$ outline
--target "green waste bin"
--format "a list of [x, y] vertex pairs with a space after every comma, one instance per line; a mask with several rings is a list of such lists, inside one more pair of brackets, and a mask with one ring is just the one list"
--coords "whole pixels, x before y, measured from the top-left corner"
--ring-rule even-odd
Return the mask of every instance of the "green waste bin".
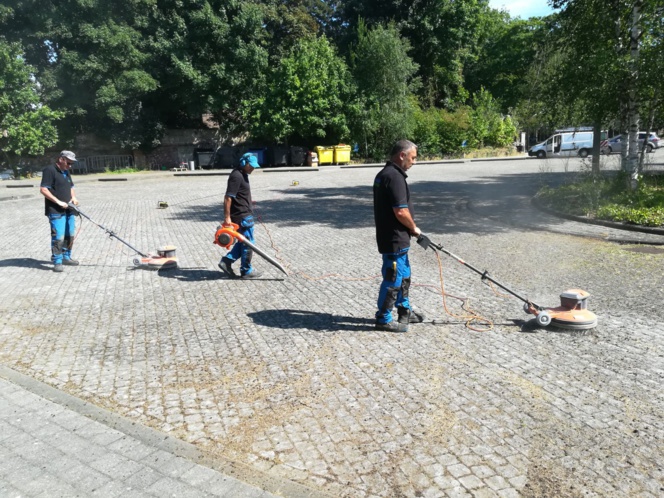
[[338, 165], [339, 164], [350, 164], [351, 145], [345, 145], [341, 144], [333, 147], [334, 151], [334, 163]]
[[314, 149], [318, 156], [319, 163], [320, 165], [325, 164], [334, 164], [334, 148], [325, 146], [315, 146]]

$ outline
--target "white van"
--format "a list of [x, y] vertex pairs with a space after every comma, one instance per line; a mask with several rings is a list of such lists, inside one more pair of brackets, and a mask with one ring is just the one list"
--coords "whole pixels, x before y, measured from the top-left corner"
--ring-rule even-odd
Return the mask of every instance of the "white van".
[[554, 157], [563, 157], [576, 156], [584, 158], [593, 153], [592, 152], [593, 139], [594, 131], [578, 130], [573, 131], [557, 133], [553, 135], [545, 141], [532, 147], [528, 152], [528, 156], [535, 156], [539, 158]]

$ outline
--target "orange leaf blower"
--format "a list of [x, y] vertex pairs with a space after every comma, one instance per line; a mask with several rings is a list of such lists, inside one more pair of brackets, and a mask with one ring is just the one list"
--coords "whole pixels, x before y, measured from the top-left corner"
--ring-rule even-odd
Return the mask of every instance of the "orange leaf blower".
[[228, 250], [237, 241], [238, 241], [246, 245], [252, 250], [268, 262], [287, 275], [288, 274], [282, 265], [259, 248], [238, 232], [239, 226], [232, 222], [230, 225], [226, 225], [218, 226], [215, 235], [213, 243]]

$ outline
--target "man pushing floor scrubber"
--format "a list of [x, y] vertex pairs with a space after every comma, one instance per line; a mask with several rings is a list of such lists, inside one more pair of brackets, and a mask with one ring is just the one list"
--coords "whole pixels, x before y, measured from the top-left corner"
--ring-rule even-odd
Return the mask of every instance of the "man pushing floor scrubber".
[[[396, 332], [407, 332], [410, 323], [422, 323], [425, 317], [412, 309], [409, 296], [411, 273], [408, 255], [411, 237], [417, 237], [417, 243], [425, 249], [431, 248], [449, 255], [467, 267], [481, 275], [483, 281], [492, 282], [524, 302], [524, 312], [535, 315], [537, 324], [543, 328], [549, 325], [572, 330], [584, 330], [594, 328], [597, 324], [597, 316], [586, 307], [589, 293], [580, 289], [569, 289], [560, 294], [561, 306], [545, 308], [522, 297], [489, 275], [487, 271], [482, 272], [422, 234], [414, 219], [409, 187], [406, 181], [408, 171], [415, 163], [417, 156], [417, 146], [410, 141], [402, 140], [394, 145], [390, 155], [390, 159], [374, 180], [374, 212], [378, 250], [382, 256], [382, 280], [378, 298], [375, 329]], [[392, 313], [395, 305], [398, 313], [397, 322], [393, 320]]]
[[[417, 146], [408, 140], [400, 140], [394, 146], [390, 154], [390, 159], [374, 180], [373, 190], [374, 202], [374, 213], [378, 250], [382, 257], [382, 281], [378, 297], [375, 327], [379, 330], [398, 332], [407, 332], [410, 323], [421, 323], [424, 319], [423, 315], [412, 310], [409, 298], [409, 291], [411, 280], [411, 273], [408, 252], [410, 245], [410, 238], [419, 236], [421, 232], [413, 219], [409, 188], [406, 180], [408, 170], [415, 164], [417, 156]], [[392, 316], [392, 311], [396, 305], [399, 318], [394, 322]]]

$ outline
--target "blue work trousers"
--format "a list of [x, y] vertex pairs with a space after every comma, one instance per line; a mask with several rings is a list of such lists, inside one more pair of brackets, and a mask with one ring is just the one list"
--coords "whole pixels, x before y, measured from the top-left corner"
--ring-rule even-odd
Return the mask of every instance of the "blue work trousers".
[[51, 260], [55, 265], [62, 264], [63, 258], [68, 260], [71, 259], [71, 253], [74, 241], [76, 225], [76, 215], [68, 211], [63, 214], [48, 214], [51, 233], [51, 245], [52, 255]]
[[[248, 246], [243, 243], [238, 241], [233, 246], [229, 252], [224, 257], [231, 264], [239, 259], [240, 261], [240, 274], [243, 276], [253, 271], [253, 268], [251, 264], [253, 252]], [[238, 232], [246, 238], [249, 242], [254, 243], [254, 221], [253, 216], [248, 216], [243, 219], [239, 227]]]
[[406, 309], [410, 310], [409, 291], [411, 276], [411, 270], [408, 255], [408, 249], [396, 254], [382, 254], [383, 263], [381, 272], [383, 279], [380, 288], [377, 304], [378, 310], [375, 316], [378, 323], [388, 323], [392, 321], [392, 312], [394, 307]]

